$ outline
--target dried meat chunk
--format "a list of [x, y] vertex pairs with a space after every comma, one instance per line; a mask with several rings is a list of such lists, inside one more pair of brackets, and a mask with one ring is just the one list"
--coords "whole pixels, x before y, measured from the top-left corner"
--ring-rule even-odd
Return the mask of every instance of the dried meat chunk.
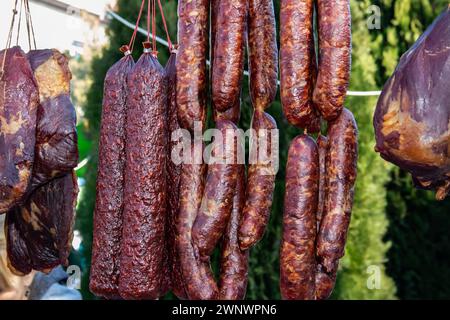
[[39, 90], [40, 102], [37, 113], [36, 143], [35, 152], [35, 156], [32, 179], [30, 188], [32, 190], [54, 178], [69, 173], [77, 166], [78, 160], [77, 134], [76, 127], [76, 113], [70, 97], [70, 82], [72, 75], [69, 69], [67, 57], [55, 49], [46, 49], [30, 51], [27, 55], [34, 73]]
[[73, 227], [78, 190], [77, 179], [74, 172], [53, 180], [35, 190], [22, 206], [15, 207], [7, 213], [5, 223], [5, 231], [7, 244], [8, 266], [13, 273], [19, 275], [25, 275], [34, 270], [49, 272], [55, 267], [61, 264], [67, 265], [71, 246]]
[[39, 100], [37, 85], [29, 62], [20, 47], [14, 47], [0, 52], [0, 65], [4, 62], [3, 71], [0, 75], [0, 213], [4, 213], [16, 205], [23, 197], [27, 191], [32, 174], [34, 155], [36, 127], [36, 117]]

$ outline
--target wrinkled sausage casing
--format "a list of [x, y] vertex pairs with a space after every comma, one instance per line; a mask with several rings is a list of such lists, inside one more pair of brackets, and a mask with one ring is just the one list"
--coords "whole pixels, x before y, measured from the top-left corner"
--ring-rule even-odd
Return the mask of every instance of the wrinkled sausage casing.
[[248, 4], [247, 0], [221, 0], [217, 5], [217, 22], [214, 43], [214, 51], [212, 77], [212, 96], [213, 106], [215, 110], [223, 112], [237, 105], [240, 98], [241, 88], [244, 68], [245, 48], [246, 23], [248, 8]]
[[212, 155], [218, 159], [219, 163], [213, 163], [208, 166], [208, 171], [205, 188], [201, 205], [192, 230], [192, 234], [194, 242], [197, 247], [202, 258], [206, 258], [208, 260], [218, 242], [223, 235], [228, 223], [231, 213], [233, 205], [233, 198], [238, 177], [238, 170], [239, 166], [236, 163], [236, 158], [237, 146], [235, 136], [237, 128], [232, 122], [224, 120], [217, 123], [216, 128], [221, 132], [223, 139], [222, 143], [213, 142]]
[[5, 231], [7, 243], [8, 266], [13, 273], [19, 275], [25, 275], [34, 270], [45, 272], [49, 272], [55, 267], [61, 264], [68, 265], [68, 258], [71, 248], [72, 234], [78, 190], [77, 179], [75, 173], [70, 173], [61, 178], [57, 178], [38, 188], [33, 192], [22, 206], [15, 207], [7, 213], [5, 223]]
[[[202, 197], [205, 186], [206, 164], [196, 164], [202, 161], [194, 163], [182, 165], [180, 184], [180, 193], [179, 212], [177, 224], [177, 231], [178, 235], [176, 239], [182, 273], [188, 298], [192, 300], [212, 300], [218, 298], [218, 288], [208, 261], [202, 261], [199, 257], [198, 248], [193, 244], [192, 235], [192, 228], [202, 201]], [[192, 145], [191, 152], [195, 149]], [[201, 150], [200, 157], [204, 151]]]
[[333, 291], [335, 284], [336, 280], [336, 276], [337, 270], [336, 270], [328, 274], [319, 263], [317, 266], [317, 270], [315, 278], [315, 300], [324, 300], [329, 298]]
[[[171, 158], [171, 154], [176, 142], [169, 139], [169, 148], [167, 154], [167, 202], [166, 237], [167, 241], [166, 244], [171, 283], [173, 293], [180, 299], [186, 299], [187, 297], [181, 271], [181, 267], [176, 246], [176, 236], [177, 238], [176, 224], [178, 219], [180, 178], [181, 172], [181, 166], [173, 162]], [[172, 52], [165, 68], [168, 84], [167, 107], [167, 111], [169, 135], [180, 128], [177, 115], [176, 86], [177, 77], [176, 70], [176, 54]]]
[[248, 29], [248, 46], [249, 58], [250, 90], [253, 107], [259, 110], [263, 110], [268, 108], [275, 98], [277, 91], [278, 69], [278, 51], [276, 39], [276, 24], [273, 4], [273, 0], [249, 0]]
[[180, 0], [178, 3], [178, 41], [179, 45], [177, 57], [177, 90], [178, 118], [181, 127], [192, 131], [194, 130], [194, 122], [198, 121], [204, 124], [206, 116], [207, 75], [206, 66], [206, 59], [208, 48], [208, 40], [209, 0]]
[[294, 300], [315, 300], [315, 283], [316, 263], [315, 250], [316, 228], [316, 215], [318, 195], [319, 165], [319, 156], [316, 142], [310, 137], [306, 135], [300, 135], [293, 140], [290, 146], [286, 170], [286, 189], [284, 201], [283, 231], [280, 255], [280, 288], [283, 299]]
[[320, 118], [317, 113], [312, 101], [312, 94], [314, 89], [315, 79], [317, 74], [316, 67], [316, 61], [314, 45], [313, 24], [313, 18], [314, 0], [282, 0], [280, 11], [280, 64], [281, 100], [285, 117], [291, 124], [298, 127], [307, 129], [311, 132], [318, 132], [320, 129]]
[[315, 105], [324, 119], [328, 121], [335, 119], [342, 111], [349, 83], [351, 68], [351, 53], [352, 49], [351, 36], [351, 25], [350, 0], [317, 0], [319, 45], [320, 50], [319, 59], [319, 71], [317, 81], [313, 95], [313, 100]]
[[229, 221], [223, 237], [221, 248], [220, 268], [219, 291], [219, 299], [224, 300], [241, 300], [245, 298], [248, 279], [248, 266], [249, 250], [240, 250], [238, 239], [238, 231], [245, 201], [245, 165], [240, 165], [238, 169], [238, 178], [233, 200], [233, 207]]
[[351, 214], [353, 202], [354, 186], [356, 180], [357, 170], [358, 146], [358, 129], [354, 118], [351, 112], [345, 108], [340, 116], [335, 120], [329, 123], [328, 134], [329, 146], [327, 158], [327, 194], [325, 200], [325, 208], [317, 240], [317, 245], [316, 252], [318, 261], [323, 267], [325, 272], [331, 274], [337, 270], [339, 260], [344, 254], [346, 240]]
[[318, 146], [319, 152], [319, 187], [318, 204], [316, 217], [317, 221], [317, 231], [319, 230], [323, 215], [325, 203], [326, 194], [327, 194], [326, 186], [327, 172], [326, 163], [326, 159], [328, 151], [328, 141], [327, 137], [319, 134], [316, 142]]
[[0, 213], [5, 213], [21, 200], [28, 188], [32, 174], [36, 132], [36, 120], [39, 101], [39, 95], [36, 82], [29, 62], [24, 52], [18, 46], [0, 52], [0, 64], [5, 58], [4, 72], [0, 80], [0, 200]]
[[[211, 12], [210, 16], [211, 16], [210, 24], [211, 28], [210, 43], [210, 76], [212, 81], [213, 68], [214, 64], [214, 48], [216, 35], [217, 25], [217, 17], [219, 4], [220, 0], [211, 0]], [[214, 121], [217, 122], [223, 120], [227, 120], [232, 122], [236, 124], [240, 121], [241, 105], [241, 101], [240, 97], [236, 101], [235, 105], [225, 111], [221, 112], [214, 108], [213, 109], [213, 113]]]
[[67, 57], [55, 49], [47, 49], [30, 51], [27, 55], [34, 73], [38, 86], [40, 97], [40, 103], [37, 113], [37, 124], [35, 154], [33, 170], [33, 175], [30, 188], [33, 190], [38, 186], [43, 184], [56, 177], [69, 173], [77, 166], [78, 160], [77, 134], [76, 127], [76, 113], [70, 97], [70, 81], [72, 77], [69, 67]]
[[93, 225], [93, 234], [92, 257], [90, 277], [90, 289], [94, 294], [108, 298], [118, 298], [119, 261], [122, 226], [123, 199], [126, 137], [125, 132], [126, 116], [127, 78], [134, 65], [132, 55], [127, 55], [111, 67], [105, 76], [101, 127], [100, 132], [96, 202]]
[[144, 53], [135, 65], [128, 78], [127, 114], [126, 129], [126, 158], [125, 173], [123, 225], [120, 260], [119, 293], [123, 299], [155, 299], [159, 297], [164, 273], [162, 269], [165, 254], [166, 186], [167, 128], [166, 114], [167, 104], [167, 92], [165, 71], [156, 58], [149, 53]]
[[[241, 249], [246, 250], [253, 246], [260, 241], [264, 234], [270, 215], [275, 184], [276, 173], [272, 162], [264, 160], [274, 159], [271, 153], [272, 145], [276, 142], [271, 140], [272, 138], [271, 131], [277, 129], [275, 120], [268, 114], [262, 111], [255, 110], [252, 122], [252, 128], [254, 131], [251, 141], [250, 154], [257, 155], [266, 155], [268, 159], [263, 159], [263, 161], [256, 161], [252, 164], [249, 164], [248, 171], [246, 191], [246, 200], [243, 212], [243, 216], [239, 230], [239, 241]], [[263, 150], [259, 144], [260, 141], [264, 141], [265, 138], [267, 150]]]

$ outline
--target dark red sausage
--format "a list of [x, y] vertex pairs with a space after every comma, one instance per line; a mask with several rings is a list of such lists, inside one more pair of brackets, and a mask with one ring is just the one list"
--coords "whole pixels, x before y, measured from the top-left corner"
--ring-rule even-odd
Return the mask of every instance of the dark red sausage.
[[236, 186], [238, 175], [238, 166], [236, 163], [236, 158], [235, 139], [234, 135], [237, 131], [237, 127], [232, 122], [224, 120], [217, 123], [216, 127], [221, 133], [224, 140], [221, 145], [216, 145], [212, 150], [212, 154], [222, 162], [218, 163], [209, 164], [205, 188], [201, 205], [192, 230], [192, 236], [202, 258], [208, 259], [226, 229], [231, 214], [233, 203], [233, 198]]
[[328, 141], [327, 137], [319, 134], [317, 139], [317, 143], [319, 150], [319, 188], [318, 205], [316, 217], [317, 217], [317, 231], [319, 230], [324, 210], [325, 200], [327, 192], [326, 187], [327, 172], [326, 163], [326, 158], [328, 151]]
[[[264, 234], [270, 215], [275, 184], [276, 173], [274, 169], [273, 162], [256, 161], [252, 164], [249, 164], [246, 191], [246, 200], [243, 212], [243, 216], [239, 230], [239, 242], [242, 250], [248, 249], [260, 241]], [[278, 129], [275, 121], [269, 114], [255, 109], [252, 122], [252, 127], [255, 131], [252, 137], [253, 142], [249, 153], [254, 155], [263, 154], [267, 155], [270, 160], [276, 155], [271, 154], [272, 144], [276, 143], [272, 138], [271, 131]], [[263, 150], [259, 144], [259, 140], [268, 136], [267, 145], [267, 150]]]
[[[206, 164], [200, 164], [203, 150], [201, 148], [200, 161], [190, 164], [183, 164], [181, 173], [180, 184], [180, 204], [177, 226], [178, 235], [176, 239], [181, 268], [187, 294], [189, 299], [194, 300], [212, 300], [218, 298], [218, 288], [208, 261], [201, 261], [199, 255], [198, 250], [193, 243], [192, 234], [192, 228], [202, 201], [202, 197], [205, 186]], [[195, 148], [191, 147], [191, 151]]]
[[319, 62], [319, 71], [316, 85], [314, 90], [313, 101], [324, 119], [328, 121], [335, 119], [342, 111], [349, 83], [351, 68], [351, 53], [352, 49], [351, 36], [351, 25], [350, 0], [317, 0], [319, 49], [320, 47]]
[[325, 209], [317, 241], [317, 252], [318, 262], [323, 266], [325, 273], [332, 274], [337, 270], [339, 259], [344, 255], [344, 251], [351, 214], [353, 199], [353, 193], [357, 172], [358, 144], [358, 129], [354, 118], [351, 112], [345, 108], [340, 116], [329, 124], [328, 133], [329, 147], [327, 157], [327, 194], [325, 200]]
[[[176, 142], [170, 139], [169, 144], [169, 149], [167, 155], [167, 206], [166, 233], [168, 258], [168, 262], [170, 273], [172, 291], [179, 299], [186, 299], [187, 297], [183, 280], [179, 258], [176, 246], [176, 239], [177, 235], [176, 224], [178, 219], [179, 207], [179, 192], [180, 184], [181, 166], [173, 162], [171, 158], [171, 154]], [[176, 74], [176, 54], [172, 53], [165, 68], [168, 81], [168, 96], [167, 105], [169, 134], [171, 134], [180, 128], [177, 115], [176, 86], [177, 77]]]
[[209, 0], [180, 0], [178, 3], [178, 40], [179, 46], [177, 58], [177, 92], [178, 114], [179, 121], [182, 128], [190, 130], [194, 130], [194, 122], [198, 121], [204, 125], [206, 114], [207, 77], [206, 70], [206, 61], [208, 46], [208, 38]]
[[127, 78], [134, 65], [132, 55], [127, 55], [109, 69], [105, 77], [101, 126], [100, 131], [96, 203], [94, 213], [92, 255], [90, 278], [90, 289], [94, 294], [108, 298], [118, 298], [119, 262], [120, 246], [122, 229], [123, 198], [126, 136], [125, 137], [126, 114]]
[[5, 230], [8, 258], [8, 266], [13, 273], [19, 275], [24, 275], [29, 273], [33, 270], [41, 271], [47, 273], [59, 265], [67, 265], [69, 256], [72, 246], [72, 234], [75, 215], [75, 210], [78, 192], [78, 188], [76, 174], [72, 172], [62, 177], [57, 178], [38, 188], [30, 195], [22, 206], [15, 207], [7, 213], [5, 223]]
[[314, 0], [282, 0], [280, 12], [280, 41], [281, 45], [280, 52], [281, 99], [284, 114], [287, 120], [293, 125], [306, 129], [311, 132], [318, 132], [320, 129], [320, 119], [316, 111], [312, 102], [312, 95], [314, 88], [316, 68], [313, 32], [313, 16]]
[[166, 271], [162, 270], [165, 250], [166, 189], [166, 174], [167, 140], [168, 136], [166, 115], [167, 105], [167, 91], [165, 71], [156, 58], [151, 53], [144, 53], [134, 67], [128, 77], [127, 115], [126, 130], [126, 158], [125, 173], [123, 225], [120, 260], [119, 293], [123, 299], [154, 299], [159, 298], [163, 276]]
[[40, 103], [37, 113], [37, 120], [35, 154], [30, 191], [56, 177], [71, 173], [78, 163], [78, 155], [76, 121], [76, 113], [70, 97], [70, 82], [72, 75], [70, 71], [68, 58], [55, 49], [31, 50], [27, 55], [34, 73], [40, 94]]
[[317, 145], [313, 139], [306, 135], [300, 135], [293, 140], [290, 146], [286, 168], [286, 188], [284, 201], [283, 232], [280, 255], [280, 286], [283, 299], [292, 300], [315, 300], [315, 285], [316, 263], [315, 250], [316, 228], [316, 215], [319, 187], [319, 155]]
[[245, 48], [246, 23], [248, 8], [248, 4], [247, 0], [222, 0], [218, 3], [217, 12], [217, 21], [214, 44], [214, 51], [212, 77], [212, 99], [214, 108], [218, 111], [222, 112], [235, 106], [240, 98], [241, 87], [244, 68]]
[[250, 90], [253, 107], [259, 110], [264, 110], [268, 108], [275, 98], [277, 92], [278, 68], [278, 52], [276, 36], [276, 24], [273, 4], [273, 0], [249, 0], [248, 31], [249, 72], [250, 74]]
[[233, 200], [233, 207], [229, 222], [222, 241], [221, 251], [220, 266], [219, 297], [222, 300], [241, 300], [245, 298], [248, 279], [248, 262], [249, 250], [242, 251], [239, 246], [238, 239], [238, 231], [245, 201], [245, 166], [240, 164], [238, 171], [238, 179]]
[[[211, 17], [210, 24], [211, 28], [210, 43], [210, 77], [212, 82], [213, 65], [214, 55], [214, 48], [216, 35], [217, 25], [217, 17], [219, 4], [220, 0], [211, 0]], [[221, 112], [213, 108], [213, 113], [214, 121], [217, 122], [223, 120], [227, 120], [232, 122], [236, 124], [239, 122], [241, 110], [241, 99], [239, 98], [234, 106], [227, 110], [223, 112]]]
[[20, 47], [14, 47], [0, 52], [0, 67], [4, 74], [0, 74], [0, 214], [6, 212], [22, 199], [29, 186], [33, 167], [36, 130], [36, 122], [39, 97], [37, 86], [30, 64], [25, 54]]
[[315, 300], [323, 300], [328, 299], [332, 292], [334, 288], [336, 280], [336, 276], [337, 270], [330, 273], [325, 272], [324, 268], [318, 263], [317, 269], [315, 280]]

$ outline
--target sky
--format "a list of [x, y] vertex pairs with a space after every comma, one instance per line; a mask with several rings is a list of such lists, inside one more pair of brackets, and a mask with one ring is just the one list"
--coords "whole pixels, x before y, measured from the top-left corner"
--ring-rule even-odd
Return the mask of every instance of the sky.
[[[39, 5], [30, 0], [30, 10], [32, 15], [38, 49], [51, 48], [56, 48], [62, 51], [74, 49], [73, 42], [78, 41], [85, 43], [95, 40], [103, 44], [105, 40], [103, 28], [95, 29], [80, 18], [77, 14], [70, 16]], [[0, 0], [0, 49], [5, 47], [11, 19], [11, 15], [14, 4], [14, 0]], [[106, 5], [114, 2], [114, 0], [60, 0], [72, 6], [88, 10], [98, 14], [103, 17]], [[20, 39], [19, 43], [26, 52], [28, 49], [28, 42], [26, 32], [25, 20], [22, 20]], [[13, 46], [16, 42], [16, 31], [13, 37]], [[17, 20], [19, 15], [16, 15]]]

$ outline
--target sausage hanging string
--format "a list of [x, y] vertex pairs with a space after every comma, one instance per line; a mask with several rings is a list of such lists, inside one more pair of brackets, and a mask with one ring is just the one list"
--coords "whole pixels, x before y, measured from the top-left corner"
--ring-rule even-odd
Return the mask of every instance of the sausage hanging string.
[[27, 26], [28, 40], [30, 49], [31, 51], [31, 38], [33, 41], [35, 51], [37, 48], [34, 30], [31, 13], [30, 11], [29, 4], [29, 0], [25, 0], [25, 10]]
[[0, 81], [3, 77], [4, 73], [4, 68], [6, 60], [7, 53], [9, 48], [10, 48], [12, 40], [14, 26], [15, 24], [15, 18], [18, 12], [17, 10], [18, 0], [15, 0], [15, 4], [14, 6], [12, 18], [7, 40], [5, 51], [5, 54], [4, 54], [1, 68], [0, 73]]
[[[156, 5], [155, 0], [153, 0], [152, 3], [152, 33], [153, 49], [153, 53], [156, 57], [157, 53], [157, 50], [155, 37], [156, 35]], [[150, 3], [150, 0], [149, 1]]]
[[[347, 96], [359, 96], [363, 97], [372, 96], [378, 96], [381, 94], [381, 90], [367, 91], [354, 91], [350, 90], [347, 92]], [[130, 28], [134, 28], [134, 25], [124, 18], [116, 13], [110, 8], [108, 9], [107, 10], [107, 14], [114, 19], [115, 19], [124, 25]], [[169, 45], [167, 41], [156, 36], [155, 40], [161, 44], [168, 47]], [[139, 27], [138, 31], [143, 34], [146, 34], [146, 31]], [[248, 71], [244, 71], [244, 76], [249, 76], [249, 75]], [[208, 59], [207, 61], [207, 65], [210, 65], [210, 61]]]
[[[170, 52], [174, 51], [173, 50], [173, 47], [168, 30], [168, 29], [164, 13], [162, 5], [160, 0], [158, 0], [158, 4], [160, 11], [162, 19], [166, 34], [167, 38], [168, 46]], [[155, 37], [153, 37], [154, 39], [155, 41]]]
[[145, 0], [142, 0], [141, 6], [140, 9], [136, 23], [136, 25], [128, 47], [129, 48], [131, 52], [133, 52], [135, 41], [137, 34], [137, 32], [139, 28], [139, 24], [142, 16], [143, 10], [145, 4]]
[[23, 4], [24, 0], [21, 0], [20, 5], [19, 16], [18, 23], [18, 27], [16, 41], [16, 46], [19, 46], [19, 39], [21, 27], [22, 14]]

